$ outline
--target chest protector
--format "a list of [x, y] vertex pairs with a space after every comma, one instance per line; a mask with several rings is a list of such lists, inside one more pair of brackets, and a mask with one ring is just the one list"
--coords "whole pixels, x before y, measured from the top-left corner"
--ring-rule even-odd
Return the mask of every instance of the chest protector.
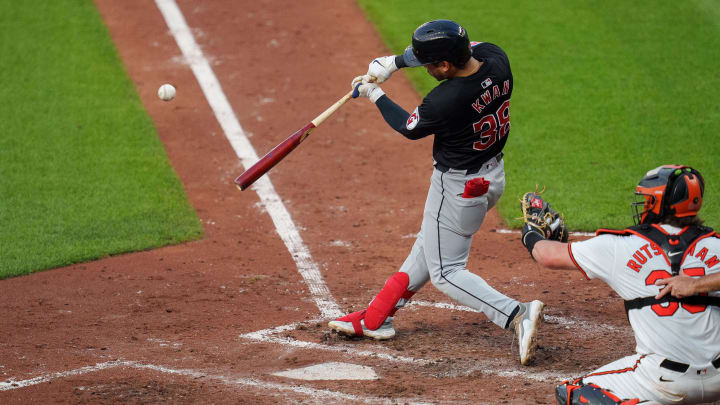
[[[707, 237], [720, 237], [712, 228], [701, 226], [693, 226], [685, 228], [680, 234], [675, 235], [666, 233], [659, 225], [651, 224], [642, 224], [622, 230], [599, 229], [596, 234], [634, 235], [647, 240], [653, 245], [659, 246], [671, 268], [672, 275], [677, 276], [680, 271], [682, 262], [696, 242]], [[637, 298], [624, 301], [626, 312], [632, 309], [637, 309], [651, 305], [668, 302], [677, 302], [698, 305], [711, 305], [720, 306], [720, 297], [700, 296], [685, 297], [680, 299], [667, 295], [658, 300], [654, 296]]]

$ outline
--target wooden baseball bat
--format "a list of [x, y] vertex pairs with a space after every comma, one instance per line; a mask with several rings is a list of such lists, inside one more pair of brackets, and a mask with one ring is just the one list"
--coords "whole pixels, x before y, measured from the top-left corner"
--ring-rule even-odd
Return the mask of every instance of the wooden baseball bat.
[[352, 90], [302, 128], [291, 135], [265, 155], [233, 181], [240, 190], [244, 190], [254, 183], [256, 180], [266, 173], [291, 152], [309, 135], [312, 130], [316, 128], [351, 98], [357, 98], [357, 87]]

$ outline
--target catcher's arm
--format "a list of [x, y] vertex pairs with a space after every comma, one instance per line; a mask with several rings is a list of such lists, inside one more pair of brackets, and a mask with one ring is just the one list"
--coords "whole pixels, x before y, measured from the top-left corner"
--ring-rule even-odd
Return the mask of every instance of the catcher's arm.
[[715, 291], [720, 291], [720, 272], [708, 275], [697, 278], [693, 278], [685, 275], [681, 275], [665, 279], [658, 279], [654, 284], [660, 286], [666, 286], [654, 297], [658, 300], [669, 293], [676, 298], [681, 298], [695, 295], [699, 293], [705, 293]]
[[542, 240], [537, 242], [531, 252], [531, 255], [535, 260], [537, 262], [545, 267], [552, 269], [573, 270], [577, 269], [569, 254], [568, 243], [548, 240]]

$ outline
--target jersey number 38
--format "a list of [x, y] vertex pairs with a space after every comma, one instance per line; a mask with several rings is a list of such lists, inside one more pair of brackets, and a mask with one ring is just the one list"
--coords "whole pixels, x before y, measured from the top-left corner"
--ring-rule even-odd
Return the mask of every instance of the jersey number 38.
[[[667, 306], [663, 306], [663, 304], [655, 304], [651, 306], [651, 309], [659, 316], [665, 317], [674, 315], [680, 306], [685, 310], [693, 314], [705, 311], [707, 305], [695, 305], [684, 303], [680, 304], [677, 302], [667, 302]], [[655, 285], [656, 280], [673, 277], [667, 270], [653, 270], [648, 276], [645, 281], [646, 285]], [[697, 268], [689, 268], [683, 269], [684, 274], [688, 276], [701, 276], [705, 275], [705, 270], [702, 266]]]
[[506, 100], [498, 109], [496, 113], [483, 116], [481, 119], [473, 124], [473, 129], [475, 133], [479, 133], [479, 141], [474, 142], [473, 147], [476, 150], [485, 150], [491, 147], [494, 143], [507, 135], [510, 129], [510, 100]]

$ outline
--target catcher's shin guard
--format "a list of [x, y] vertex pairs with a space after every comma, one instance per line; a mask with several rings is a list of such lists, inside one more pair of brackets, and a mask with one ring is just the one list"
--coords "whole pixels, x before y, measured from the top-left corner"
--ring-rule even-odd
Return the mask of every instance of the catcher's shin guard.
[[364, 320], [365, 325], [369, 330], [374, 330], [380, 327], [388, 316], [393, 316], [397, 309], [396, 304], [402, 299], [409, 300], [415, 292], [407, 290], [409, 283], [409, 275], [403, 272], [397, 272], [388, 279], [385, 285], [370, 304], [365, 315]]
[[591, 383], [587, 384], [582, 383], [581, 378], [572, 382], [568, 381], [556, 387], [556, 399], [558, 405], [634, 405], [639, 403], [639, 399], [634, 399], [622, 400], [609, 391]]

